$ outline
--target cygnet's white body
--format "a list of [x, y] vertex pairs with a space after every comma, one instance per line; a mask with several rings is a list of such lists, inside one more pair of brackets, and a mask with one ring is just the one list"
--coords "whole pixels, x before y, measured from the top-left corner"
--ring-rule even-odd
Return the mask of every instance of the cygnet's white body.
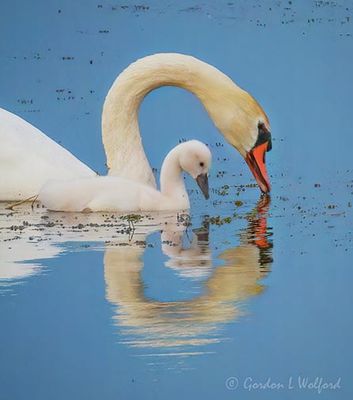
[[39, 194], [39, 199], [48, 209], [56, 211], [86, 212], [105, 211], [119, 211], [123, 212], [138, 211], [181, 210], [188, 209], [190, 205], [182, 174], [182, 170], [188, 172], [198, 183], [206, 196], [208, 196], [208, 189], [201, 185], [207, 185], [207, 175], [211, 162], [211, 154], [207, 146], [195, 139], [178, 145], [168, 153], [162, 165], [160, 178], [161, 184], [161, 192], [150, 186], [124, 178], [110, 176], [54, 181], [50, 181], [44, 185]]
[[165, 196], [160, 192], [146, 185], [123, 178], [106, 176], [100, 177], [75, 179], [67, 181], [51, 181], [46, 184], [40, 192], [39, 199], [48, 209], [58, 211], [74, 211], [78, 212], [85, 211], [144, 211], [161, 210], [177, 208], [188, 208], [188, 204], [187, 197], [183, 204], [179, 201], [176, 206], [174, 199]]

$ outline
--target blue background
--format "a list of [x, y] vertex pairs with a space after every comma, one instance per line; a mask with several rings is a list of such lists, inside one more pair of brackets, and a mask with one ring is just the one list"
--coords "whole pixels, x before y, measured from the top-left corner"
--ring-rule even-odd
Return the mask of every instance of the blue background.
[[[352, 99], [353, 41], [351, 1], [149, 1], [138, 3], [130, 1], [1, 1], [0, 14], [0, 106], [21, 116], [61, 144], [96, 171], [105, 172], [100, 126], [101, 111], [105, 96], [118, 73], [137, 58], [158, 52], [178, 52], [190, 54], [216, 66], [256, 97], [270, 117], [274, 148], [267, 156], [273, 191], [268, 224], [271, 228], [273, 245], [271, 271], [261, 282], [265, 287], [264, 291], [243, 301], [244, 315], [219, 325], [216, 343], [185, 349], [201, 353], [190, 357], [157, 356], [160, 349], [137, 348], [128, 344], [129, 333], [112, 322], [117, 307], [106, 299], [103, 266], [104, 246], [77, 250], [80, 244], [63, 244], [65, 250], [57, 258], [37, 260], [41, 273], [22, 280], [6, 281], [0, 297], [0, 399], [84, 399], [245, 398], [317, 398], [317, 392], [308, 390], [226, 390], [225, 381], [230, 376], [238, 377], [241, 384], [248, 375], [257, 381], [287, 382], [289, 376], [323, 377], [329, 381], [341, 380], [341, 389], [322, 393], [321, 398], [346, 399], [353, 395], [352, 370], [352, 207]], [[239, 213], [230, 225], [212, 226], [210, 240], [213, 269], [223, 263], [217, 258], [222, 251], [240, 244], [239, 236], [246, 227], [246, 215], [256, 204], [259, 194], [257, 188], [247, 188], [237, 196], [238, 185], [254, 182], [243, 160], [221, 137], [196, 98], [181, 89], [162, 88], [151, 93], [143, 103], [140, 114], [141, 131], [146, 152], [154, 167], [159, 167], [167, 151], [182, 138], [197, 138], [210, 144], [214, 152], [214, 163], [211, 175], [212, 201], [206, 204], [197, 193], [192, 192], [193, 227], [200, 227], [202, 214], [229, 216]], [[165, 267], [166, 257], [160, 250], [160, 235], [155, 234], [147, 239], [154, 247], [146, 248], [143, 256], [145, 296], [162, 301], [197, 297], [206, 290], [202, 280], [192, 281]], [[219, 196], [217, 190], [227, 183], [230, 187], [228, 196]], [[0, 220], [8, 228], [13, 222], [7, 217]], [[233, 203], [239, 199], [244, 203], [240, 210]], [[224, 177], [217, 177], [218, 171], [225, 171]], [[188, 187], [194, 189], [193, 183], [188, 179]]]

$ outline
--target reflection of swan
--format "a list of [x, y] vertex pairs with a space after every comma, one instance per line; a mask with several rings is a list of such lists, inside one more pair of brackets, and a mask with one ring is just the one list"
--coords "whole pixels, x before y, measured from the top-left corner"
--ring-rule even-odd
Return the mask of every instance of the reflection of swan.
[[21, 206], [14, 212], [10, 212], [2, 206], [0, 210], [0, 285], [24, 278], [37, 273], [41, 271], [42, 260], [56, 257], [65, 251], [65, 247], [61, 245], [66, 242], [89, 242], [93, 243], [110, 242], [128, 244], [144, 240], [148, 234], [161, 229], [165, 224], [174, 223], [176, 218], [175, 213], [155, 213], [153, 219], [147, 215], [139, 217], [114, 214], [93, 213], [87, 214], [46, 212], [42, 209], [31, 210], [26, 206]]
[[[57, 256], [65, 249], [64, 242], [94, 242], [96, 246], [105, 241], [104, 274], [106, 285], [106, 297], [116, 308], [115, 321], [129, 345], [138, 347], [157, 348], [161, 351], [170, 348], [176, 348], [178, 354], [185, 353], [185, 346], [198, 346], [222, 340], [220, 325], [233, 321], [244, 313], [241, 305], [243, 301], [262, 292], [264, 287], [258, 281], [269, 272], [272, 261], [271, 250], [266, 223], [268, 200], [262, 198], [256, 209], [248, 217], [248, 227], [240, 233], [240, 246], [223, 251], [218, 257], [224, 264], [214, 268], [208, 241], [208, 227], [206, 222], [201, 229], [195, 230], [189, 246], [182, 246], [182, 237], [185, 231], [184, 219], [178, 218], [173, 213], [148, 215], [141, 219], [133, 215], [129, 217], [109, 214], [79, 214], [47, 213], [40, 209], [28, 214], [26, 206], [16, 213], [0, 212], [1, 237], [0, 246], [1, 259], [7, 261], [0, 277], [5, 285], [19, 280], [40, 270], [40, 260]], [[201, 295], [189, 300], [177, 301], [159, 301], [148, 298], [145, 294], [141, 273], [143, 266], [142, 257], [146, 247], [146, 236], [157, 230], [162, 230], [162, 250], [169, 258], [165, 264], [183, 278], [196, 280], [201, 277], [204, 290]], [[23, 249], [21, 254], [16, 254], [16, 249]], [[23, 260], [32, 260], [29, 265]]]
[[124, 178], [107, 176], [102, 177], [79, 178], [71, 180], [52, 180], [45, 184], [41, 190], [38, 197], [42, 204], [51, 210], [84, 212], [109, 211], [134, 212], [138, 211], [185, 210], [190, 208], [189, 198], [185, 185], [182, 172], [187, 172], [194, 178], [207, 200], [209, 196], [208, 174], [211, 163], [211, 154], [207, 146], [201, 142], [192, 140], [180, 144], [175, 147], [167, 154], [162, 165], [160, 179], [160, 191], [145, 184]]
[[[262, 191], [268, 192], [270, 188], [263, 155], [271, 148], [270, 128], [267, 116], [252, 96], [240, 88], [227, 76], [215, 68], [195, 58], [179, 54], [157, 54], [139, 60], [131, 65], [119, 75], [108, 93], [103, 109], [102, 122], [102, 135], [110, 175], [116, 175], [155, 186], [155, 180], [151, 168], [144, 151], [138, 125], [138, 110], [143, 99], [151, 90], [165, 85], [181, 87], [194, 93], [201, 101], [217, 127], [224, 136], [241, 154], [246, 160]], [[36, 194], [48, 179], [64, 179], [93, 176], [96, 174], [71, 154], [30, 124], [13, 114], [0, 109], [0, 178], [1, 182], [0, 200], [14, 200], [27, 198]]]
[[[239, 303], [250, 297], [262, 293], [263, 287], [258, 281], [268, 273], [271, 261], [270, 253], [265, 263], [262, 262], [261, 252], [271, 252], [271, 245], [267, 238], [266, 217], [268, 206], [268, 199], [262, 199], [254, 216], [249, 217], [249, 226], [241, 235], [241, 242], [239, 246], [220, 253], [219, 258], [224, 261], [224, 265], [213, 269], [205, 283], [205, 293], [191, 300], [166, 302], [153, 300], [145, 297], [143, 281], [141, 277], [143, 248], [122, 249], [118, 248], [106, 248], [104, 263], [107, 288], [107, 299], [117, 306], [116, 325], [125, 329], [130, 338], [128, 342], [131, 346], [165, 348], [173, 347], [182, 350], [185, 346], [205, 344], [221, 340], [217, 331], [218, 325], [232, 321], [243, 313]], [[172, 258], [166, 264], [181, 272], [183, 276], [187, 264], [195, 265], [195, 255], [198, 266], [204, 264], [209, 271], [211, 260], [210, 252], [205, 249], [205, 231], [201, 232], [202, 241], [194, 241], [190, 249], [184, 250], [181, 245], [181, 229], [173, 229], [169, 226], [163, 233], [164, 244], [162, 250]], [[197, 252], [197, 243], [201, 246]]]

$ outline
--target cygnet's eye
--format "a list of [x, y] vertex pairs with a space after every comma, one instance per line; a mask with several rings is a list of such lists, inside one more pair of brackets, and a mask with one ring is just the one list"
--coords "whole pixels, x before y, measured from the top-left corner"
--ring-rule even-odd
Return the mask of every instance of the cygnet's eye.
[[200, 167], [204, 167], [204, 162], [201, 162], [199, 163]]

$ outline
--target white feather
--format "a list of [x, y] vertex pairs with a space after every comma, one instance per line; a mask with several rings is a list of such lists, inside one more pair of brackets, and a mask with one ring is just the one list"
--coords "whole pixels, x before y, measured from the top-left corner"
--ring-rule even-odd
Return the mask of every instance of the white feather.
[[64, 148], [55, 142], [35, 127], [19, 117], [5, 110], [0, 108], [0, 200], [16, 200], [25, 199], [31, 196], [38, 194], [39, 190], [48, 179], [71, 179], [75, 177], [91, 177], [97, 175], [91, 169], [80, 161]]

